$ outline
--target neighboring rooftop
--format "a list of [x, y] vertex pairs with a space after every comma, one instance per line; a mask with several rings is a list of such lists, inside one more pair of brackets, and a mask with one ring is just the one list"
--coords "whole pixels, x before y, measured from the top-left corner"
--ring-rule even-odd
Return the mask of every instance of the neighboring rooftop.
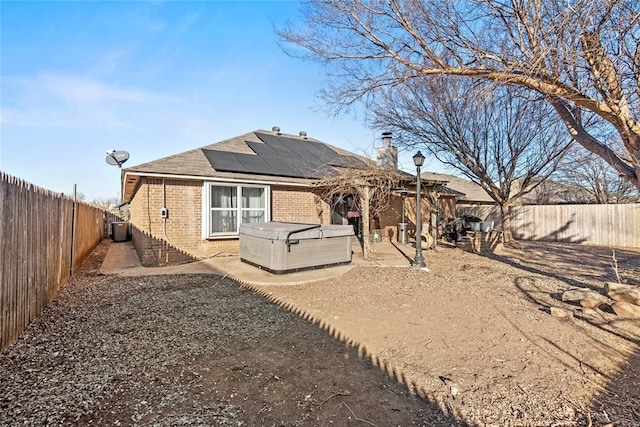
[[423, 172], [420, 176], [424, 179], [434, 181], [446, 181], [446, 188], [457, 192], [456, 198], [459, 202], [476, 203], [486, 204], [489, 203], [494, 203], [493, 199], [478, 185], [469, 180], [457, 177], [453, 175], [433, 172]]

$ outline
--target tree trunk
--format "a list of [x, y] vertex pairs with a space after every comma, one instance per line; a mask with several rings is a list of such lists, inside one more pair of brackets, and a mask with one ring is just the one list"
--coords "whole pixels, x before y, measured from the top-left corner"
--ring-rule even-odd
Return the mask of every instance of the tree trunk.
[[[590, 152], [600, 157], [621, 175], [631, 182], [634, 186], [640, 190], [640, 165], [637, 160], [629, 162], [622, 159], [613, 149], [602, 143], [597, 139], [588, 133], [571, 111], [566, 102], [563, 102], [549, 98], [548, 100], [558, 113], [573, 139]], [[634, 154], [636, 159], [640, 158], [640, 151], [629, 143], [625, 141], [625, 147], [634, 159]], [[609, 120], [620, 132], [621, 127], [616, 125], [615, 121]], [[621, 122], [625, 123], [624, 118], [615, 117]]]
[[437, 205], [436, 203], [436, 208], [431, 210], [430, 223], [431, 221], [431, 233], [433, 241], [429, 248], [435, 250], [437, 245], [438, 232], [437, 227]]
[[504, 204], [500, 204], [500, 210], [502, 222], [503, 234], [503, 238], [502, 236], [503, 243], [510, 243], [513, 239], [511, 225], [511, 219], [509, 209], [510, 204], [506, 203], [502, 203]]
[[372, 258], [373, 254], [373, 244], [371, 240], [370, 231], [370, 188], [367, 186], [363, 186], [360, 194], [361, 198], [362, 209], [361, 222], [363, 245], [363, 257], [368, 260]]

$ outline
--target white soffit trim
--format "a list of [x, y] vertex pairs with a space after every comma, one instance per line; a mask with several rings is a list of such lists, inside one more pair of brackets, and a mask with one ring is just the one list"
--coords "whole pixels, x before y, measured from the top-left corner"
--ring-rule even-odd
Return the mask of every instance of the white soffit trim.
[[276, 185], [296, 186], [303, 187], [310, 187], [311, 185], [307, 183], [298, 183], [283, 181], [275, 181], [255, 179], [256, 180], [232, 178], [210, 177], [183, 175], [164, 174], [156, 173], [148, 173], [126, 172], [125, 170], [125, 183], [127, 175], [128, 176], [151, 177], [164, 178], [188, 179], [209, 182], [225, 182], [253, 184]]

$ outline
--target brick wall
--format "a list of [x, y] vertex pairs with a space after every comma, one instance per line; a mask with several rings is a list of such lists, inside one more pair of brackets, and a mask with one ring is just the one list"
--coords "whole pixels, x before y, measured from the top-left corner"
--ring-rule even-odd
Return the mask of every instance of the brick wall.
[[[153, 238], [169, 242], [170, 245], [195, 258], [204, 258], [222, 253], [237, 253], [238, 249], [237, 239], [226, 239], [206, 240], [202, 239], [202, 181], [165, 179], [164, 192], [164, 205], [168, 210], [168, 217], [165, 221], [161, 216], [161, 210], [163, 206], [163, 190], [162, 179], [150, 178], [143, 178], [139, 188], [130, 204], [130, 216], [133, 227]], [[144, 247], [139, 242], [136, 247]], [[138, 234], [138, 239], [143, 238]]]
[[147, 233], [140, 230], [132, 226], [132, 239], [133, 243], [142, 265], [147, 267], [152, 266], [180, 264], [197, 260], [193, 256], [171, 245], [167, 241], [152, 237]]
[[[182, 256], [171, 255], [169, 247], [173, 246], [178, 252], [200, 259], [223, 253], [238, 253], [238, 238], [218, 239], [202, 239], [202, 193], [203, 181], [165, 179], [163, 188], [163, 179], [151, 178], [143, 178], [139, 188], [130, 204], [129, 210], [132, 226], [139, 231], [132, 236], [141, 259], [156, 262], [155, 245], [161, 245], [161, 242], [169, 242], [169, 246], [162, 249], [167, 255], [160, 263], [169, 263], [184, 262]], [[271, 186], [271, 221], [330, 223], [329, 207], [308, 189], [288, 186]], [[161, 218], [161, 211], [164, 197], [164, 205], [168, 210], [168, 219]]]
[[450, 218], [456, 218], [455, 210], [456, 212], [456, 202], [455, 197], [451, 196], [444, 196], [440, 198], [440, 215], [446, 222]]
[[[403, 202], [402, 197], [393, 195], [390, 200], [388, 208], [379, 217], [379, 225], [382, 232], [382, 238], [386, 241], [397, 241], [397, 225], [402, 221], [402, 206]], [[410, 229], [415, 233], [415, 194], [413, 197], [409, 196], [404, 200], [405, 208], [405, 222], [410, 223]], [[451, 212], [455, 205], [455, 199], [450, 197], [442, 197], [440, 200], [440, 210], [441, 215], [451, 215]], [[423, 223], [429, 223], [431, 207], [428, 199], [424, 196], [421, 202], [422, 220]], [[372, 222], [372, 229], [374, 225]]]
[[[141, 261], [151, 263], [177, 263], [185, 261], [185, 256], [201, 259], [224, 253], [238, 253], [238, 238], [218, 239], [202, 239], [202, 181], [165, 179], [163, 188], [162, 179], [152, 178], [144, 178], [129, 207], [133, 228], [139, 231], [132, 236]], [[271, 221], [298, 222], [317, 224], [331, 224], [330, 206], [324, 202], [309, 188], [278, 185], [272, 185], [271, 190]], [[397, 227], [402, 215], [402, 197], [392, 196], [389, 208], [378, 218], [378, 224], [370, 224], [382, 228], [382, 239], [397, 241]], [[415, 226], [415, 198], [409, 197], [405, 200], [405, 221]], [[422, 213], [423, 222], [429, 222], [430, 206], [427, 198], [423, 198]], [[449, 214], [455, 201], [442, 198], [441, 209], [445, 215]], [[169, 211], [169, 216], [165, 221], [160, 214], [164, 199], [164, 205]], [[158, 258], [158, 252], [165, 253], [164, 257]], [[177, 252], [172, 253], [172, 246]]]
[[[409, 196], [405, 200], [405, 222], [409, 223], [409, 236], [415, 236], [416, 206], [415, 195]], [[455, 210], [456, 202], [455, 197], [449, 196], [441, 196], [439, 203], [439, 216], [446, 221], [449, 218], [455, 217]], [[423, 197], [421, 201], [422, 223], [430, 223], [431, 208], [431, 204], [428, 198]], [[402, 216], [401, 211], [402, 201], [400, 197], [397, 197], [397, 202], [393, 203], [390, 212], [397, 218], [397, 222], [400, 222]], [[384, 228], [383, 236], [387, 236], [397, 224], [387, 223], [388, 228]], [[393, 231], [394, 240], [397, 239], [397, 231]]]
[[324, 202], [308, 188], [304, 188], [288, 186], [271, 186], [272, 203], [271, 205], [272, 221], [295, 222], [318, 224], [330, 224], [330, 206]]
[[[389, 202], [389, 206], [379, 217], [379, 225], [382, 232], [382, 238], [386, 241], [397, 241], [397, 224], [401, 221], [402, 215], [402, 205], [403, 201], [401, 197], [397, 196], [392, 196]], [[408, 205], [404, 207], [408, 209]]]
[[[163, 188], [163, 179], [151, 178], [143, 178], [140, 187], [130, 205], [130, 215], [133, 228], [139, 231], [132, 236], [141, 259], [157, 263], [157, 251], [165, 253], [160, 263], [170, 263], [185, 262], [185, 256], [201, 259], [223, 253], [238, 253], [238, 238], [218, 239], [202, 239], [202, 181], [165, 179]], [[271, 221], [330, 224], [330, 207], [308, 188], [290, 186], [275, 185], [271, 187]], [[390, 207], [378, 218], [384, 241], [397, 240], [397, 224], [401, 221], [402, 198], [393, 196], [390, 202]], [[405, 201], [406, 222], [415, 224], [415, 198], [407, 197]], [[429, 222], [430, 208], [428, 200], [423, 198], [422, 208], [423, 214], [423, 222]], [[448, 214], [452, 207], [442, 198], [440, 208]], [[167, 220], [160, 217], [164, 198], [164, 205], [169, 211]], [[177, 250], [176, 254], [172, 253], [171, 247]]]

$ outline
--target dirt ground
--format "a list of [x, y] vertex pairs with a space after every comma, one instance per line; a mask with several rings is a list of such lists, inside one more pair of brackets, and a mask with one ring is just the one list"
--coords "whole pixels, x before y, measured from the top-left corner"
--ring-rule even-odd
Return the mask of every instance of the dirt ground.
[[[537, 425], [640, 426], [640, 321], [619, 319], [609, 310], [583, 310], [558, 300], [562, 290], [577, 286], [601, 290], [605, 281], [616, 281], [610, 250], [580, 246], [520, 243], [487, 258], [452, 249], [424, 252], [430, 272], [407, 268], [359, 267], [336, 279], [301, 285], [246, 287], [218, 275], [193, 275], [132, 277], [102, 276], [97, 272], [109, 243], [102, 243], [50, 307], [0, 357], [0, 424], [97, 425], [345, 425], [403, 426], [408, 425]], [[623, 281], [640, 286], [640, 252], [616, 251], [617, 269]], [[550, 305], [574, 310], [574, 320], [560, 320], [548, 314]]]
[[[640, 425], [640, 320], [620, 320], [609, 310], [584, 310], [560, 301], [561, 291], [577, 286], [602, 290], [604, 282], [616, 280], [611, 251], [607, 249], [554, 244], [519, 243], [488, 258], [453, 249], [424, 253], [430, 272], [396, 268], [384, 269], [358, 268], [340, 279], [299, 286], [261, 288], [264, 294], [315, 322], [336, 336], [351, 343], [383, 369], [406, 384], [419, 395], [439, 406], [444, 413], [474, 425]], [[640, 284], [640, 253], [630, 251], [616, 251], [618, 272], [627, 283]], [[549, 315], [550, 305], [575, 310], [575, 320], [563, 321]]]

